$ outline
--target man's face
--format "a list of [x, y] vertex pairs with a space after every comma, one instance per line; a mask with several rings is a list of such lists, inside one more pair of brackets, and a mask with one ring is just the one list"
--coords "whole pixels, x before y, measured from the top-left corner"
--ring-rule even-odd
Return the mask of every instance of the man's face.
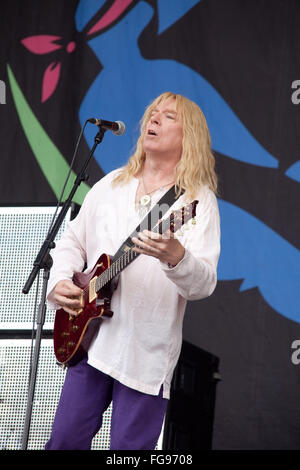
[[182, 124], [178, 117], [176, 110], [176, 103], [173, 98], [169, 98], [159, 103], [156, 108], [152, 112], [149, 121], [146, 127], [143, 143], [145, 153], [157, 153], [162, 155], [171, 156], [175, 159], [179, 159], [182, 151], [182, 141], [183, 135]]

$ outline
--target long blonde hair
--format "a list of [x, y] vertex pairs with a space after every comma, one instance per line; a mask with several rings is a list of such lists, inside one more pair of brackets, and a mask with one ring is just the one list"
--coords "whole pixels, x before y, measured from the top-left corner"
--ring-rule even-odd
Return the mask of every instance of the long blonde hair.
[[114, 184], [125, 182], [137, 174], [142, 170], [146, 156], [143, 147], [143, 139], [147, 124], [150, 118], [152, 110], [156, 108], [162, 101], [171, 98], [175, 99], [178, 116], [182, 123], [183, 130], [182, 151], [181, 157], [175, 168], [175, 182], [176, 192], [178, 196], [184, 189], [187, 197], [194, 198], [200, 187], [206, 185], [215, 193], [217, 193], [217, 177], [215, 171], [215, 159], [211, 149], [211, 140], [206, 120], [203, 113], [198, 105], [184, 96], [170, 92], [165, 92], [156, 98], [146, 109], [141, 121], [140, 128], [141, 132], [136, 146], [136, 150], [114, 180]]

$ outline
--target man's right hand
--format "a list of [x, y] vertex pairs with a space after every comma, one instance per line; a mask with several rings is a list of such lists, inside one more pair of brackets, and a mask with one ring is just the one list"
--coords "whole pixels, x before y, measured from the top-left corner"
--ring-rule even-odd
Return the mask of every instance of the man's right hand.
[[70, 280], [60, 280], [55, 286], [53, 290], [53, 297], [54, 301], [68, 313], [74, 315], [78, 315], [78, 310], [83, 307], [82, 300], [82, 290], [78, 287]]

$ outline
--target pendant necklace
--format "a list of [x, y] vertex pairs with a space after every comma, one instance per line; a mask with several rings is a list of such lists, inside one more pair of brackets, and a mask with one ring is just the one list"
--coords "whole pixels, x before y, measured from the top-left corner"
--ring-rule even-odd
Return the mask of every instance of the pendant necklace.
[[141, 206], [145, 208], [150, 208], [151, 206], [151, 197], [150, 195], [158, 190], [160, 190], [173, 183], [173, 180], [170, 182], [153, 190], [153, 191], [148, 192], [146, 188], [144, 180], [143, 173], [142, 174], [142, 181], [145, 193], [140, 199], [139, 203], [140, 205]]

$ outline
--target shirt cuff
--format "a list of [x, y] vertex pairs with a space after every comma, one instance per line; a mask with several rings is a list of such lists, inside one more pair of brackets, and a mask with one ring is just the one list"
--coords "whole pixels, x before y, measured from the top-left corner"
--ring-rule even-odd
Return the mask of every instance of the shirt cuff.
[[166, 262], [159, 261], [161, 266], [164, 271], [169, 271], [176, 272], [178, 268], [181, 264], [185, 262], [185, 260], [189, 258], [189, 253], [187, 249], [185, 247], [185, 252], [183, 258], [174, 266], [172, 266], [168, 263], [164, 263]]

